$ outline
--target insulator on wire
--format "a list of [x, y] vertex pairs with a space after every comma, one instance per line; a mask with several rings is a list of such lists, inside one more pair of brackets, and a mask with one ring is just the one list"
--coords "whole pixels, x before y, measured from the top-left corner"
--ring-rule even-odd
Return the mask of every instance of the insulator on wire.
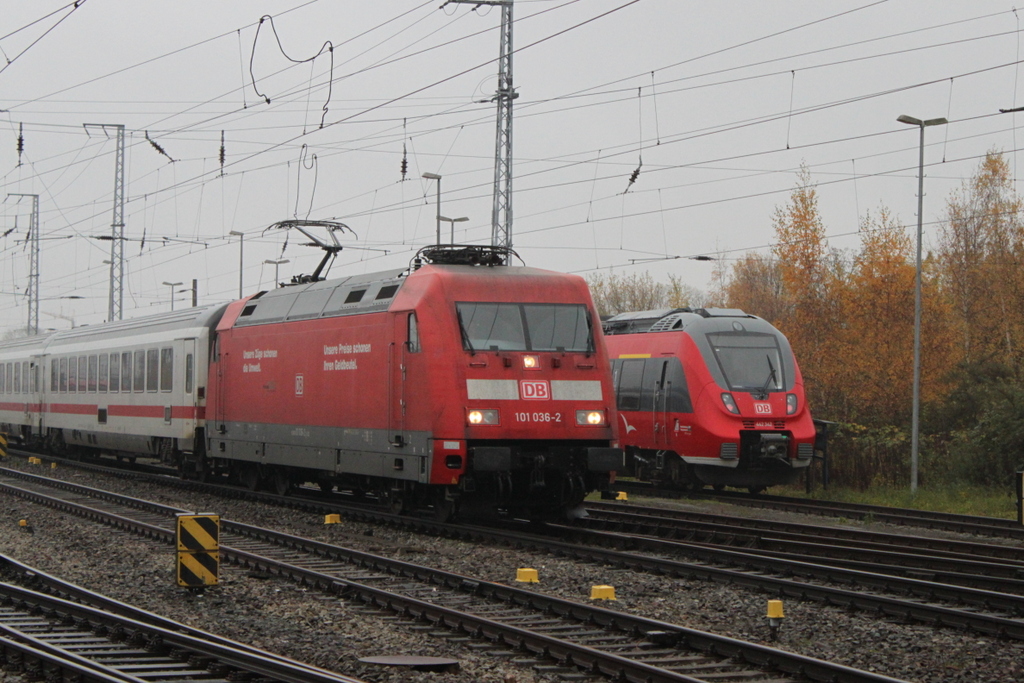
[[403, 157], [401, 161], [401, 167], [400, 165], [402, 179], [403, 181], [407, 179], [408, 167], [408, 163], [405, 144], [403, 144]]
[[627, 193], [638, 178], [642, 167], [642, 160], [637, 168], [633, 171], [628, 181], [627, 187], [623, 194]]
[[171, 163], [176, 162], [159, 144], [150, 138], [147, 131], [145, 131], [145, 138], [158, 153], [164, 156], [169, 159]]
[[19, 122], [19, 134], [17, 140], [18, 166], [20, 167], [22, 164], [22, 156], [24, 149], [23, 124]]
[[223, 129], [221, 132], [221, 142], [219, 152], [220, 174], [223, 177], [224, 170], [224, 166], [226, 157], [225, 144], [225, 137]]

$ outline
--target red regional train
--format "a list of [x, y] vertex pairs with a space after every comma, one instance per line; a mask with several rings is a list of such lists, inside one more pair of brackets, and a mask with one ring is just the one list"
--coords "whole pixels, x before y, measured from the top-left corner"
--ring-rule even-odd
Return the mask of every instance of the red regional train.
[[619, 314], [603, 322], [606, 345], [612, 360], [620, 423], [620, 441], [627, 451], [627, 472], [682, 487], [711, 485], [719, 489], [729, 486], [759, 492], [770, 486], [792, 482], [810, 464], [815, 445], [815, 428], [806, 403], [800, 371], [786, 337], [765, 320], [736, 309], [696, 309], [678, 308]]
[[429, 506], [444, 520], [458, 511], [545, 519], [571, 512], [591, 490], [607, 488], [611, 472], [622, 469], [623, 453], [616, 443], [614, 401], [609, 363], [588, 289], [581, 277], [504, 264], [511, 251], [454, 245], [423, 249], [411, 268], [323, 281], [315, 276], [234, 302], [79, 328], [0, 344], [0, 426], [16, 438], [61, 452], [157, 457], [191, 477], [216, 477], [283, 493], [303, 482], [375, 495], [397, 511]]

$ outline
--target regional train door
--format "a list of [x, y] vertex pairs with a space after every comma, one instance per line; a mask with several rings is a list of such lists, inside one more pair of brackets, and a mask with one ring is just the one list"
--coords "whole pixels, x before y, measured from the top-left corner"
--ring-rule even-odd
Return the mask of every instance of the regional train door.
[[653, 435], [653, 441], [657, 449], [667, 449], [669, 444], [668, 425], [668, 388], [666, 379], [668, 360], [663, 358], [648, 358], [645, 363], [643, 382], [643, 391], [645, 402], [650, 404], [646, 406], [651, 412]]

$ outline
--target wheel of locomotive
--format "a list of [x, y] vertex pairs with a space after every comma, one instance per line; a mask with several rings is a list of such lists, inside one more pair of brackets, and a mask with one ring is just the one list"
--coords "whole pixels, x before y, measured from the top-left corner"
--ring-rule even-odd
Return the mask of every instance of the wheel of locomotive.
[[260, 480], [260, 476], [257, 464], [250, 464], [246, 463], [241, 465], [238, 474], [238, 478], [241, 485], [251, 491], [255, 491], [259, 488]]
[[749, 486], [748, 491], [750, 494], [755, 495], [762, 493], [766, 490], [766, 486]]
[[317, 483], [321, 491], [326, 494], [333, 492], [334, 488], [334, 483], [325, 479], [317, 480]]
[[725, 488], [725, 484], [714, 484], [713, 487], [714, 491], [718, 492], [722, 492]]
[[433, 495], [433, 503], [434, 519], [439, 522], [446, 523], [453, 521], [457, 515], [458, 511], [458, 505], [456, 501], [449, 498], [444, 490], [440, 490]]
[[270, 477], [270, 483], [274, 493], [281, 496], [287, 495], [292, 490], [292, 482], [291, 477], [287, 470], [283, 468], [275, 468]]

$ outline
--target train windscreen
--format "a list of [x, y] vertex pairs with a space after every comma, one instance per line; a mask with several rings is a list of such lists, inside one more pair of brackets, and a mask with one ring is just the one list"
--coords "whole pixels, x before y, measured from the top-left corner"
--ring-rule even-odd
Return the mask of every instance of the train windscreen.
[[719, 366], [726, 379], [729, 389], [735, 391], [764, 392], [781, 390], [786, 386], [780, 350], [775, 336], [770, 334], [746, 332], [722, 332], [706, 334]]
[[465, 350], [551, 351], [588, 352], [593, 350], [592, 333], [586, 306], [573, 304], [539, 304], [462, 302], [456, 305]]

